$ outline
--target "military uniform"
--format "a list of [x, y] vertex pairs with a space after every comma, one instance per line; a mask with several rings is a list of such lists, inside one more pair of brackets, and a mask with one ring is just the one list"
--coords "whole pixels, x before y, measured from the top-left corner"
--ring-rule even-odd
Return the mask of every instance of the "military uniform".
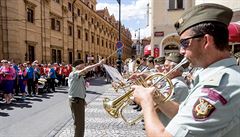
[[[188, 95], [189, 91], [188, 93], [188, 87], [186, 83], [185, 82], [184, 78], [181, 76], [177, 76], [179, 77], [176, 77], [172, 79], [171, 80], [172, 83], [174, 87], [174, 92], [171, 98], [171, 101], [174, 101], [180, 104], [181, 103], [183, 102]], [[164, 113], [160, 112], [158, 112], [158, 115], [160, 119], [164, 126], [168, 126], [167, 125], [170, 121], [171, 119], [167, 117]]]
[[[172, 76], [171, 81], [174, 87], [174, 91], [172, 97], [171, 95], [171, 100], [179, 104], [181, 104], [185, 99], [188, 95], [188, 87], [185, 81], [184, 77], [180, 76], [182, 75], [180, 74], [183, 72], [179, 69], [178, 72], [181, 72], [176, 74], [175, 72], [175, 74], [172, 72], [174, 76]], [[166, 61], [168, 61], [163, 63], [168, 66], [169, 65], [172, 63], [176, 63], [176, 64], [180, 63], [184, 56], [179, 53], [171, 53], [167, 56], [166, 57]], [[169, 118], [164, 114], [160, 111], [159, 113], [158, 111], [158, 115], [160, 119], [164, 126], [165, 126], [169, 123], [171, 119]], [[171, 69], [168, 67], [167, 66], [166, 71], [170, 71], [167, 69]], [[171, 67], [175, 67], [173, 66], [171, 65]]]
[[169, 132], [174, 136], [189, 137], [215, 137], [221, 136], [232, 137], [236, 137], [240, 135], [240, 78], [240, 69], [237, 65], [235, 59], [231, 58], [227, 58], [219, 61], [211, 65], [202, 71], [196, 78], [194, 87], [187, 98], [180, 106], [179, 110], [177, 114], [168, 125], [165, 129]]
[[[236, 65], [236, 61], [234, 58], [228, 57], [226, 51], [221, 51], [216, 48], [210, 51], [219, 51], [227, 57], [219, 60], [217, 58], [221, 57], [221, 55], [217, 56], [218, 55], [214, 54], [215, 60], [216, 61], [209, 65], [200, 72], [196, 77], [194, 81], [194, 85], [185, 101], [180, 105], [178, 112], [165, 129], [173, 136], [182, 137], [217, 137], [221, 136], [226, 137], [238, 137], [240, 133], [240, 67]], [[175, 24], [175, 27], [179, 35], [183, 34], [187, 30], [188, 30], [192, 27], [202, 23], [215, 22], [222, 25], [221, 29], [227, 30], [227, 27], [232, 19], [233, 11], [229, 8], [221, 5], [209, 3], [204, 3], [206, 4], [201, 4], [194, 7], [185, 12]], [[208, 46], [221, 46], [223, 46], [215, 43]], [[184, 44], [183, 41], [179, 40], [181, 44]], [[189, 49], [190, 52], [194, 52]], [[227, 36], [225, 33], [223, 35]]]

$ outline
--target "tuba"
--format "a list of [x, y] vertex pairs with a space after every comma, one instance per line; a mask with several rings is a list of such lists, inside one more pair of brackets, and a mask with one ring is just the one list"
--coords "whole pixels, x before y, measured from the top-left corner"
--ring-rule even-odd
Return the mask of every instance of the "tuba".
[[[148, 87], [152, 86], [156, 87], [156, 89], [154, 93], [154, 98], [160, 98], [160, 95], [162, 100], [158, 100], [158, 102], [165, 102], [169, 101], [172, 96], [174, 91], [174, 87], [170, 79], [167, 78], [168, 75], [179, 68], [183, 65], [187, 63], [188, 61], [185, 57], [180, 63], [175, 66], [175, 67], [165, 74], [154, 74], [149, 76], [145, 79], [143, 81], [138, 79], [143, 87]], [[117, 118], [121, 117], [124, 121], [130, 125], [133, 125], [143, 119], [143, 114], [138, 115], [137, 117], [129, 120], [123, 115], [123, 111], [132, 101], [132, 96], [133, 90], [130, 88], [125, 94], [121, 96], [114, 99], [115, 100], [111, 100], [108, 98], [104, 98], [103, 102], [103, 106], [104, 108], [112, 117]]]

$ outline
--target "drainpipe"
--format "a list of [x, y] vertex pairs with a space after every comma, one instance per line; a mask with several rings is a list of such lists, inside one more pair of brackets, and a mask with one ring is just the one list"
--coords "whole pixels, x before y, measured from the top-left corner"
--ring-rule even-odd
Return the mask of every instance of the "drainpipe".
[[44, 53], [43, 52], [43, 20], [42, 16], [44, 15], [42, 15], [43, 9], [43, 0], [41, 0], [40, 2], [41, 10], [40, 8], [41, 12], [40, 10], [41, 24], [41, 47], [42, 55], [42, 59], [41, 63], [45, 62], [44, 61], [43, 56]]
[[9, 59], [9, 46], [8, 33], [8, 13], [7, 4], [7, 0], [5, 0], [5, 4], [6, 16], [6, 36], [7, 46], [6, 44], [7, 50], [7, 59]]
[[73, 28], [73, 63], [75, 60], [75, 20], [74, 9], [74, 5], [76, 1], [77, 0], [74, 0], [72, 4], [72, 14]]
[[44, 22], [43, 23], [44, 27], [43, 31], [44, 33], [44, 47], [45, 53], [44, 51], [45, 57], [44, 62], [47, 63], [47, 50], [46, 37], [46, 19], [45, 21], [46, 17], [45, 11], [46, 13], [45, 9], [46, 9], [45, 1], [43, 4], [43, 14]]
[[[0, 19], [1, 23], [0, 21], [1, 25], [2, 39], [2, 58], [4, 58], [3, 54], [4, 56], [4, 47], [3, 49], [4, 45], [3, 47], [4, 43], [3, 37], [4, 39], [3, 32], [3, 17], [2, 10], [1, 10], [0, 9], [0, 14], [1, 16], [0, 17], [1, 21]], [[0, 0], [0, 4], [0, 8], [2, 9], [3, 7], [1, 5], [2, 5], [2, 1]]]
[[[26, 47], [25, 51], [26, 49], [25, 54], [25, 61], [29, 60], [28, 59], [28, 50], [27, 39], [28, 41], [27, 36], [27, 16], [25, 16], [25, 37], [26, 41], [25, 39]], [[25, 12], [27, 10], [26, 3], [25, 5]]]

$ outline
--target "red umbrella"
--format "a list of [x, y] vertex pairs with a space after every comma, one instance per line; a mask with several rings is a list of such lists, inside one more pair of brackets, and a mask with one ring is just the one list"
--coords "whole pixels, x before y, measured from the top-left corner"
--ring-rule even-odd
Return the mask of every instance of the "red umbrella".
[[240, 23], [235, 22], [231, 22], [228, 27], [229, 35], [229, 42], [234, 42], [232, 43], [236, 42], [240, 42]]

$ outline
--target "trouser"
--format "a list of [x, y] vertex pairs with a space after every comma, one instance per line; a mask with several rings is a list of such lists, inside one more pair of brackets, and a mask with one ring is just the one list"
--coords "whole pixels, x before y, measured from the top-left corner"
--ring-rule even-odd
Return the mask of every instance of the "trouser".
[[70, 107], [72, 112], [72, 116], [74, 121], [74, 131], [75, 129], [74, 137], [84, 137], [85, 123], [85, 100], [80, 98], [71, 98], [69, 99]]
[[31, 95], [32, 91], [34, 95], [35, 93], [36, 95], [35, 91], [35, 87], [33, 79], [28, 79], [27, 82], [27, 87], [29, 95]]
[[50, 78], [49, 81], [49, 86], [52, 90], [52, 92], [55, 92], [55, 79], [54, 78]]

